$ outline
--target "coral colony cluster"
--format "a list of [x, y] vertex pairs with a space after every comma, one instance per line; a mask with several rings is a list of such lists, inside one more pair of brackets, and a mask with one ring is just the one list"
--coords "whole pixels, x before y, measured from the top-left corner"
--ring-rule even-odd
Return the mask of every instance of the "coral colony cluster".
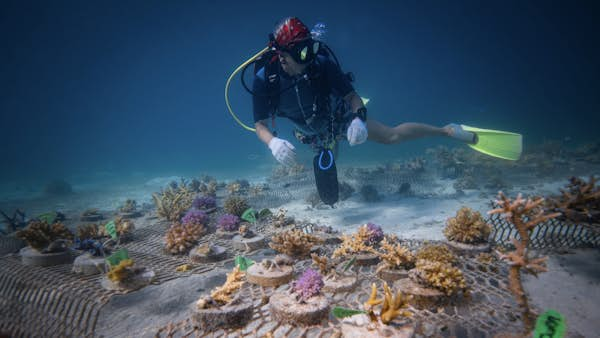
[[240, 218], [238, 216], [231, 214], [224, 214], [218, 219], [217, 224], [217, 228], [223, 231], [236, 231], [240, 222]]
[[292, 283], [292, 289], [295, 294], [299, 297], [299, 301], [303, 302], [314, 296], [319, 295], [324, 285], [323, 277], [319, 272], [312, 269], [308, 268], [302, 275], [298, 280]]
[[[241, 289], [246, 282], [260, 286], [264, 304], [269, 303], [270, 319], [287, 322], [292, 325], [317, 325], [329, 320], [330, 302], [338, 303], [351, 298], [364, 308], [359, 310], [333, 310], [334, 316], [342, 318], [360, 314], [371, 326], [395, 328], [401, 325], [416, 325], [416, 321], [399, 318], [412, 316], [409, 311], [418, 311], [422, 304], [413, 299], [417, 297], [437, 297], [454, 302], [468, 301], [469, 287], [461, 269], [463, 260], [475, 258], [469, 252], [479, 254], [476, 261], [499, 265], [498, 257], [507, 263], [509, 288], [522, 312], [525, 334], [531, 334], [536, 318], [521, 281], [522, 273], [537, 274], [546, 271], [546, 257], [533, 256], [529, 249], [532, 234], [538, 225], [554, 218], [598, 226], [600, 219], [600, 189], [596, 185], [596, 178], [592, 176], [588, 181], [573, 177], [561, 194], [546, 201], [542, 198], [524, 198], [519, 194], [514, 200], [499, 192], [494, 209], [488, 213], [502, 215], [518, 232], [517, 238], [513, 239], [514, 251], [492, 251], [488, 242], [492, 229], [481, 214], [465, 206], [449, 219], [443, 232], [448, 241], [444, 243], [418, 245], [384, 232], [381, 226], [370, 222], [358, 227], [354, 233], [340, 236], [329, 227], [301, 228], [307, 224], [287, 216], [283, 208], [273, 215], [268, 208], [256, 213], [248, 201], [270, 191], [267, 185], [252, 187], [246, 180], [237, 180], [226, 186], [209, 177], [198, 180], [174, 182], [152, 196], [161, 225], [171, 224], [164, 234], [164, 254], [178, 255], [169, 259], [178, 262], [177, 273], [193, 270], [196, 264], [206, 264], [201, 258], [193, 259], [194, 255], [222, 254], [223, 258], [232, 256], [230, 251], [255, 253], [250, 249], [236, 248], [235, 241], [241, 238], [247, 242], [258, 237], [279, 253], [276, 257], [267, 257], [258, 264], [242, 256], [235, 257], [235, 266], [224, 283], [199, 299], [194, 307], [201, 329], [210, 331], [217, 328], [228, 329], [244, 322], [239, 315], [243, 304], [250, 307], [244, 318], [254, 320], [256, 300], [241, 296], [245, 291], [255, 295], [256, 289]], [[104, 279], [119, 285], [125, 285], [145, 273], [145, 268], [137, 267], [125, 252], [128, 246], [119, 239], [133, 233], [135, 225], [123, 215], [103, 225], [91, 223], [78, 225], [75, 237], [59, 219], [35, 218], [26, 223], [24, 213], [20, 212], [21, 220], [11, 219], [2, 213], [11, 230], [17, 230], [16, 237], [26, 242], [37, 254], [48, 256], [66, 252], [67, 244], [74, 240], [76, 250], [89, 252], [93, 256], [109, 255], [111, 249], [116, 252], [105, 260], [111, 264]], [[466, 153], [437, 149], [434, 154], [444, 174], [462, 180], [461, 187], [475, 187], [479, 182], [470, 179], [477, 160], [468, 157]], [[422, 173], [426, 161], [416, 160], [406, 165], [387, 169]], [[375, 187], [365, 183], [359, 193], [368, 201], [380, 198]], [[273, 176], [306, 175], [304, 168], [278, 169]], [[103, 217], [98, 210], [90, 209], [81, 218], [94, 223]], [[350, 294], [358, 286], [372, 285], [369, 298]], [[119, 210], [123, 213], [135, 212], [137, 205], [135, 201], [127, 200]], [[307, 260], [318, 268], [306, 268], [299, 278], [293, 282], [294, 271], [307, 266]], [[228, 192], [221, 208], [217, 202], [217, 190]], [[482, 161], [477, 168], [491, 172], [489, 163]], [[377, 282], [365, 279], [373, 277], [383, 280], [378, 294]], [[400, 184], [400, 191], [411, 192], [413, 187]], [[363, 174], [357, 170], [348, 170], [347, 176]], [[359, 271], [351, 270], [353, 264], [360, 266]], [[340, 297], [330, 297], [341, 292], [347, 293]]]
[[192, 203], [192, 207], [199, 210], [215, 208], [216, 206], [216, 200], [214, 197], [210, 196], [199, 196], [194, 199]]
[[273, 236], [270, 247], [277, 251], [293, 257], [308, 257], [313, 246], [320, 244], [322, 241], [317, 237], [305, 233], [300, 230], [288, 230]]
[[467, 207], [462, 207], [457, 213], [456, 217], [448, 219], [447, 226], [444, 231], [444, 234], [448, 240], [464, 243], [479, 243], [486, 242], [491, 232], [491, 227], [486, 223], [481, 214]]
[[49, 224], [45, 221], [34, 220], [30, 222], [26, 228], [17, 232], [16, 236], [24, 241], [32, 248], [40, 252], [52, 252], [64, 249], [64, 245], [59, 245], [59, 241], [69, 241], [73, 240], [73, 235], [62, 223], [56, 222], [58, 223]]

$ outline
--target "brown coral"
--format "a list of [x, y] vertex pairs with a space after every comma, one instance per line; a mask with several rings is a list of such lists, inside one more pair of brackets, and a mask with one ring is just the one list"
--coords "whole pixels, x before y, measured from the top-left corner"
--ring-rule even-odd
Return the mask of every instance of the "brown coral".
[[239, 196], [231, 196], [225, 200], [224, 205], [224, 209], [226, 213], [232, 214], [241, 217], [241, 216], [249, 207], [247, 200]]
[[425, 260], [451, 264], [454, 265], [458, 262], [456, 255], [445, 245], [440, 244], [436, 245], [427, 245], [422, 248], [417, 252], [416, 257], [417, 260]]
[[204, 234], [205, 230], [204, 226], [200, 224], [190, 223], [185, 224], [179, 223], [174, 223], [167, 232], [166, 237], [166, 251], [172, 254], [184, 254], [197, 243], [198, 239]]
[[471, 244], [486, 242], [491, 232], [491, 227], [486, 223], [481, 214], [467, 207], [463, 207], [457, 212], [456, 217], [447, 219], [447, 225], [444, 230], [444, 234], [448, 240]]
[[411, 270], [409, 274], [412, 279], [419, 283], [439, 290], [450, 296], [460, 291], [466, 291], [467, 289], [465, 280], [461, 271], [457, 268], [452, 266], [451, 264], [438, 261], [418, 260], [415, 269]]
[[547, 206], [552, 210], [561, 212], [567, 220], [574, 222], [583, 222], [591, 224], [596, 224], [600, 223], [600, 187], [596, 186], [597, 179], [592, 175], [588, 182], [582, 179], [575, 177], [571, 177], [568, 184], [564, 189], [560, 189], [562, 195], [548, 199]]
[[294, 257], [308, 257], [313, 246], [323, 242], [315, 236], [307, 234], [297, 229], [290, 230], [279, 233], [273, 236], [269, 246], [277, 251]]
[[16, 236], [26, 242], [31, 247], [39, 251], [43, 251], [54, 242], [58, 240], [73, 240], [73, 235], [62, 223], [58, 222], [49, 225], [46, 221], [32, 220], [25, 229], [16, 232]]
[[157, 215], [171, 221], [178, 221], [183, 213], [191, 207], [195, 193], [193, 190], [187, 187], [184, 181], [180, 184], [170, 185], [158, 194], [154, 193], [152, 196], [157, 209]]
[[324, 277], [333, 271], [335, 267], [329, 259], [325, 256], [320, 256], [316, 254], [312, 253], [311, 256], [314, 265], [318, 266], [320, 272]]
[[404, 247], [399, 243], [393, 243], [393, 240], [387, 237], [381, 242], [381, 250], [378, 254], [380, 258], [384, 263], [387, 268], [394, 269], [410, 269], [414, 267], [415, 259], [413, 255], [410, 250]]
[[522, 285], [521, 278], [521, 270], [536, 275], [541, 272], [547, 271], [545, 264], [546, 257], [531, 259], [527, 250], [530, 240], [530, 236], [533, 230], [538, 224], [559, 216], [561, 213], [548, 213], [541, 207], [544, 202], [544, 198], [530, 199], [523, 199], [520, 193], [515, 200], [512, 200], [500, 192], [498, 198], [495, 202], [499, 207], [488, 212], [490, 214], [502, 214], [507, 221], [514, 225], [520, 236], [520, 240], [513, 239], [516, 250], [505, 254], [499, 253], [501, 258], [507, 261], [510, 266], [509, 273], [509, 287], [511, 291], [515, 296], [518, 303], [522, 310], [522, 316], [526, 334], [532, 330], [535, 320], [535, 315], [530, 311], [528, 300]]
[[125, 259], [120, 261], [118, 265], [111, 268], [107, 274], [107, 276], [111, 281], [116, 282], [121, 282], [126, 279], [130, 277], [133, 273], [132, 268], [134, 264], [133, 259]]
[[78, 226], [77, 231], [77, 237], [82, 240], [89, 239], [94, 239], [102, 236], [97, 225], [95, 224], [85, 224], [87, 225], [82, 225]]

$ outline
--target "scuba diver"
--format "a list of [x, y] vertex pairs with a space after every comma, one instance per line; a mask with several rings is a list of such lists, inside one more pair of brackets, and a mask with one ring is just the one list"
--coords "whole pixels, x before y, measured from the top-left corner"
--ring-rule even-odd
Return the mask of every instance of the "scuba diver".
[[[419, 123], [407, 122], [391, 127], [367, 116], [367, 109], [363, 100], [354, 89], [352, 74], [343, 72], [335, 54], [320, 38], [323, 27], [318, 25], [312, 31], [296, 17], [289, 17], [282, 20], [270, 35], [268, 46], [243, 64], [230, 76], [226, 88], [226, 99], [229, 110], [236, 121], [247, 129], [255, 132], [259, 139], [268, 146], [276, 160], [284, 165], [295, 165], [295, 147], [290, 141], [279, 137], [275, 131], [275, 117], [286, 117], [295, 124], [294, 135], [300, 143], [309, 144], [316, 152], [313, 164], [318, 193], [324, 204], [333, 205], [338, 199], [338, 183], [335, 162], [339, 141], [346, 139], [351, 146], [360, 145], [368, 140], [384, 144], [395, 144], [414, 139], [432, 136], [444, 136], [461, 140], [478, 150], [497, 157], [517, 159], [521, 151], [521, 135], [517, 134], [476, 128], [455, 124], [439, 127]], [[252, 89], [247, 87], [242, 73], [242, 84], [253, 97], [254, 128], [247, 127], [237, 118], [229, 106], [228, 89], [231, 78], [241, 69], [245, 71], [250, 64], [254, 64], [254, 76]], [[509, 140], [498, 142], [498, 134], [505, 135]]]

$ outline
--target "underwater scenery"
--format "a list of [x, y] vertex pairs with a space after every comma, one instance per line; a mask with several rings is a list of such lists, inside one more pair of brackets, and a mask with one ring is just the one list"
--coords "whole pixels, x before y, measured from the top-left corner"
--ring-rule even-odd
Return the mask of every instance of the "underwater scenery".
[[267, 1], [72, 1], [7, 0], [0, 3], [0, 26], [2, 30], [0, 124], [0, 289], [0, 337], [597, 337], [600, 330], [600, 150], [600, 4], [596, 1]]

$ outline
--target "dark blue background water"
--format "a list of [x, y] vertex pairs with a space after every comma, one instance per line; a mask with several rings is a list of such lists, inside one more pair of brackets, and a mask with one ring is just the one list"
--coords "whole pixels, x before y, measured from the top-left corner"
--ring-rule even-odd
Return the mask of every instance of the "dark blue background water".
[[[374, 5], [365, 1], [243, 1], [3, 1], [0, 5], [1, 58], [0, 67], [1, 94], [0, 171], [3, 182], [76, 177], [97, 177], [103, 172], [126, 175], [137, 172], [146, 175], [216, 173], [224, 171], [253, 172], [263, 163], [274, 164], [269, 151], [253, 134], [240, 128], [227, 113], [223, 97], [225, 79], [239, 64], [265, 46], [268, 34], [279, 19], [292, 15], [300, 17], [309, 26], [322, 21], [328, 26], [327, 40], [346, 70], [354, 71], [358, 93], [372, 99], [369, 108], [370, 117], [392, 124], [410, 120], [438, 125], [455, 122], [524, 133], [526, 146], [544, 139], [569, 137], [576, 141], [598, 140], [597, 127], [600, 120], [600, 46], [597, 2], [509, 1], [374, 1]], [[364, 145], [344, 150], [343, 162], [381, 161], [398, 156], [417, 155], [427, 146], [438, 144], [442, 140], [424, 140], [396, 146]], [[249, 97], [235, 78], [231, 94], [234, 110], [247, 124], [252, 122]], [[284, 129], [281, 137], [292, 139]]]

